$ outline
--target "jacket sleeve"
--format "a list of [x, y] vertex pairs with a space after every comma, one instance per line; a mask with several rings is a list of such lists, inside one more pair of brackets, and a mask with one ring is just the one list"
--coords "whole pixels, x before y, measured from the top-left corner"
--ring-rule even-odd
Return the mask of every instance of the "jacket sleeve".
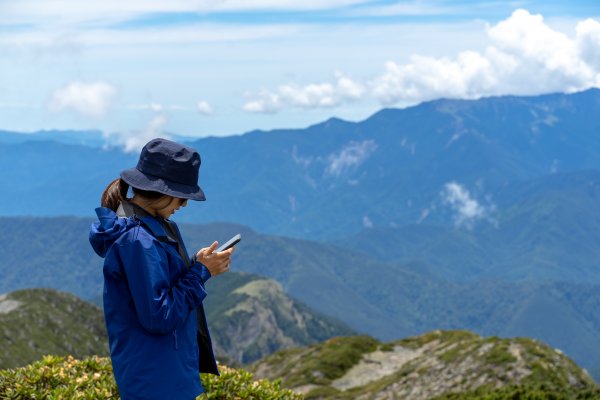
[[196, 259], [195, 255], [191, 257], [190, 258], [190, 265], [196, 265], [196, 267], [200, 268], [200, 275], [203, 283], [206, 283], [207, 280], [211, 278], [211, 274], [207, 267], [205, 266]]
[[152, 333], [162, 334], [169, 333], [182, 326], [189, 316], [190, 311], [199, 307], [206, 294], [204, 283], [204, 276], [206, 267], [199, 263], [192, 264], [185, 274], [174, 284], [170, 284], [168, 259], [163, 249], [151, 239], [142, 239], [138, 237], [119, 246], [119, 255], [123, 262], [126, 277], [139, 321], [145, 329]]

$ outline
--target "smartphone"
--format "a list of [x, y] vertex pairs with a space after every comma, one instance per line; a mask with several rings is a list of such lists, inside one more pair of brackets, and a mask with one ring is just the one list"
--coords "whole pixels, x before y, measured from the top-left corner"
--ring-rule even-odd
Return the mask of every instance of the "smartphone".
[[215, 250], [215, 252], [221, 252], [226, 250], [232, 247], [238, 243], [241, 239], [241, 234], [237, 234], [225, 243]]

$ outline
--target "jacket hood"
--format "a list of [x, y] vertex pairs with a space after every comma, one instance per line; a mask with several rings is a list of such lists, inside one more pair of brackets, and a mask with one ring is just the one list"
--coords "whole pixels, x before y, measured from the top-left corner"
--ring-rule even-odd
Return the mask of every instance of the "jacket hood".
[[119, 218], [114, 211], [108, 208], [102, 207], [95, 208], [99, 221], [92, 224], [90, 228], [89, 240], [94, 250], [99, 256], [104, 258], [112, 245], [127, 229], [136, 224], [130, 218]]

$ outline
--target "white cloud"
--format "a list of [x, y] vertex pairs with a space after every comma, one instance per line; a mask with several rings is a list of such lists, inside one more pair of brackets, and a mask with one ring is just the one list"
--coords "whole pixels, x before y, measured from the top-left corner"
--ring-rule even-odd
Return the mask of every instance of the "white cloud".
[[386, 72], [371, 82], [372, 95], [385, 105], [390, 105], [399, 101], [408, 102], [417, 102], [442, 97], [454, 97], [473, 98], [479, 96], [497, 84], [490, 61], [476, 52], [461, 52], [456, 60], [442, 59], [420, 56], [412, 56], [412, 64], [400, 65], [390, 61], [386, 65]]
[[419, 219], [417, 220], [417, 224], [419, 224], [421, 223], [430, 215], [431, 211], [429, 208], [425, 208], [421, 210], [421, 211]]
[[286, 107], [305, 108], [331, 107], [362, 99], [374, 99], [386, 106], [397, 104], [408, 105], [439, 98], [459, 98], [474, 99], [486, 96], [510, 94], [517, 95], [533, 95], [552, 92], [572, 92], [600, 86], [600, 23], [592, 18], [577, 23], [575, 36], [571, 37], [548, 26], [541, 15], [533, 15], [526, 10], [518, 9], [508, 18], [486, 29], [488, 44], [484, 51], [463, 50], [454, 57], [437, 57], [415, 54], [410, 57], [410, 62], [402, 64], [392, 61], [385, 62], [384, 73], [362, 82], [354, 81], [338, 76], [335, 83], [310, 84], [303, 87], [288, 85], [280, 86], [276, 93], [264, 90], [243, 108], [247, 111], [258, 112], [277, 112]]
[[338, 177], [344, 172], [358, 166], [368, 159], [375, 151], [378, 147], [374, 140], [365, 140], [367, 141], [358, 142], [352, 141], [346, 144], [339, 152], [329, 155], [328, 160], [328, 164], [325, 171], [327, 175], [330, 175]]
[[52, 95], [49, 106], [50, 110], [57, 112], [67, 110], [71, 110], [88, 117], [98, 118], [106, 114], [117, 91], [115, 87], [107, 83], [103, 82], [86, 83], [82, 82], [73, 82], [63, 87], [56, 90]]
[[207, 13], [269, 11], [291, 11], [324, 10], [339, 8], [367, 2], [366, 0], [225, 0], [218, 1], [210, 0], [173, 0], [169, 1], [149, 0], [129, 0], [124, 2], [116, 0], [90, 0], [83, 2], [75, 0], [20, 0], [16, 2], [7, 2], [2, 8], [4, 24], [36, 24], [40, 23], [57, 25], [62, 24], [66, 26], [76, 24], [108, 24], [125, 21], [149, 15], [180, 13]]
[[[282, 108], [282, 104], [279, 95], [271, 93], [265, 90], [261, 90], [258, 95], [254, 96], [253, 95], [253, 99], [244, 104], [242, 108], [246, 111], [254, 113], [263, 113], [272, 114], [278, 112]], [[247, 94], [247, 98], [251, 96], [250, 94]]]
[[245, 111], [260, 113], [273, 113], [278, 111], [285, 107], [290, 107], [304, 109], [310, 109], [326, 107], [334, 107], [346, 102], [359, 100], [365, 90], [362, 85], [339, 73], [336, 73], [336, 83], [330, 83], [310, 84], [305, 86], [289, 85], [281, 85], [275, 94], [264, 89], [256, 96], [249, 95], [252, 99], [242, 106]]
[[170, 139], [170, 136], [162, 131], [168, 119], [162, 114], [158, 114], [153, 117], [148, 124], [145, 129], [137, 131], [108, 133], [103, 133], [103, 135], [106, 140], [106, 147], [121, 147], [126, 152], [131, 153], [135, 153], [140, 151], [144, 145], [152, 139], [159, 137]]
[[214, 111], [212, 106], [206, 101], [203, 100], [198, 102], [196, 108], [198, 112], [202, 115], [206, 116], [210, 116], [213, 115]]
[[600, 70], [600, 22], [593, 19], [587, 19], [577, 24], [576, 31], [579, 54], [582, 60], [587, 64], [596, 70]]
[[477, 200], [473, 198], [468, 190], [461, 185], [455, 182], [446, 183], [441, 193], [442, 201], [451, 207], [455, 212], [454, 220], [456, 225], [471, 228], [476, 221], [483, 219], [489, 219], [489, 213], [493, 210], [494, 206], [482, 206]]
[[[196, 95], [201, 87], [205, 97], [221, 104], [239, 102], [247, 112], [274, 113], [293, 109], [279, 116], [239, 115], [239, 107], [222, 107], [214, 118], [206, 119], [202, 134], [230, 134], [256, 128], [299, 127], [331, 116], [331, 112], [344, 119], [355, 120], [365, 118], [382, 104], [404, 106], [439, 97], [475, 98], [495, 94], [532, 94], [589, 87], [600, 69], [600, 51], [598, 21], [590, 19], [576, 24], [568, 12], [560, 19], [543, 20], [530, 26], [532, 30], [548, 28], [545, 34], [562, 32], [563, 43], [577, 49], [573, 57], [584, 62], [568, 74], [567, 85], [563, 78], [565, 65], [542, 62], [503, 39], [500, 24], [493, 23], [486, 29], [482, 18], [497, 18], [498, 13], [468, 14], [478, 18], [365, 18], [371, 6], [386, 5], [382, 2], [365, 2], [362, 6], [342, 8], [354, 1], [322, 2], [280, 1], [280, 9], [331, 9], [325, 13], [300, 13], [279, 18], [251, 12], [273, 6], [273, 1], [224, 2], [187, 0], [167, 2], [133, 0], [117, 4], [114, 0], [79, 2], [68, 0], [4, 1], [0, 7], [0, 53], [5, 55], [0, 64], [5, 76], [0, 83], [5, 102], [38, 105], [40, 89], [50, 92], [60, 83], [86, 76], [118, 85], [128, 104], [168, 100], [188, 105], [189, 112], [169, 122], [170, 130], [197, 133]], [[386, 12], [431, 15], [442, 11], [447, 1], [390, 1]], [[46, 113], [40, 112], [25, 122], [33, 130], [60, 123], [73, 129], [90, 123], [67, 112], [49, 122]], [[139, 125], [139, 114], [128, 110], [96, 124], [100, 129], [129, 130]], [[243, 10], [232, 19], [211, 18], [212, 11], [236, 8]], [[5, 112], [4, 126], [22, 127], [24, 118]], [[330, 74], [341, 67], [347, 75], [347, 81]], [[252, 94], [240, 101], [230, 98], [245, 92]], [[169, 112], [165, 102], [157, 112]], [[537, 73], [553, 67], [555, 73]], [[181, 100], [173, 97], [173, 87], [179, 87], [176, 94]], [[498, 26], [496, 38], [489, 33]], [[35, 85], [31, 85], [31, 76], [37, 76]], [[325, 15], [332, 19], [313, 19]], [[528, 25], [515, 18], [514, 23]]]
[[576, 38], [570, 38], [546, 25], [541, 15], [533, 15], [522, 9], [516, 11], [507, 19], [486, 30], [491, 43], [483, 53], [469, 51], [461, 52], [455, 59], [414, 56], [410, 64], [402, 65], [391, 62], [386, 63], [386, 73], [373, 80], [373, 95], [384, 104], [392, 104], [403, 101], [416, 102], [443, 97], [466, 98], [475, 98], [492, 95], [513, 94], [529, 95], [558, 91], [572, 92], [600, 85], [600, 65], [588, 62], [595, 59], [600, 52], [599, 30], [597, 21], [589, 20], [579, 23]]

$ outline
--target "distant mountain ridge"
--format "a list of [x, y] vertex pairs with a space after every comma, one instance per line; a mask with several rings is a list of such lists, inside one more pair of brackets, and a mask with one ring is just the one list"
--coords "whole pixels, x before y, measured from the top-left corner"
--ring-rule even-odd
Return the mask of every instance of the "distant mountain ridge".
[[[96, 130], [79, 131], [75, 130], [46, 130], [31, 132], [15, 132], [0, 130], [0, 142], [12, 144], [23, 143], [34, 141], [51, 141], [63, 144], [72, 145], [80, 145], [97, 148], [108, 148], [116, 146], [109, 143], [110, 135], [106, 135], [102, 131]], [[168, 134], [175, 140], [184, 143], [192, 142], [198, 138]]]
[[[439, 100], [404, 109], [385, 109], [358, 123], [332, 119], [305, 129], [250, 132], [240, 136], [203, 138], [191, 143], [201, 151], [203, 161], [200, 181], [209, 199], [200, 207], [190, 207], [180, 214], [183, 220], [198, 222], [225, 221], [241, 223], [262, 231], [308, 238], [332, 239], [349, 235], [369, 226], [399, 226], [414, 223], [453, 225], [456, 212], [439, 196], [447, 184], [455, 182], [481, 203], [494, 198], [511, 182], [542, 177], [553, 173], [600, 168], [600, 141], [596, 134], [600, 128], [600, 122], [590, 117], [600, 109], [600, 90], [591, 89], [586, 92], [528, 97], [500, 97], [475, 100]], [[111, 150], [49, 142], [5, 143], [0, 132], [0, 165], [6, 184], [14, 190], [14, 199], [8, 199], [3, 215], [90, 215], [102, 190], [121, 170], [135, 165], [136, 157]], [[61, 191], [56, 191], [56, 182], [61, 182]]]
[[101, 131], [92, 130], [88, 131], [70, 131], [48, 130], [34, 132], [20, 133], [0, 130], [0, 142], [4, 143], [13, 144], [24, 143], [32, 141], [52, 141], [64, 144], [79, 145], [94, 147], [101, 147], [105, 144], [105, 140], [102, 135]]

